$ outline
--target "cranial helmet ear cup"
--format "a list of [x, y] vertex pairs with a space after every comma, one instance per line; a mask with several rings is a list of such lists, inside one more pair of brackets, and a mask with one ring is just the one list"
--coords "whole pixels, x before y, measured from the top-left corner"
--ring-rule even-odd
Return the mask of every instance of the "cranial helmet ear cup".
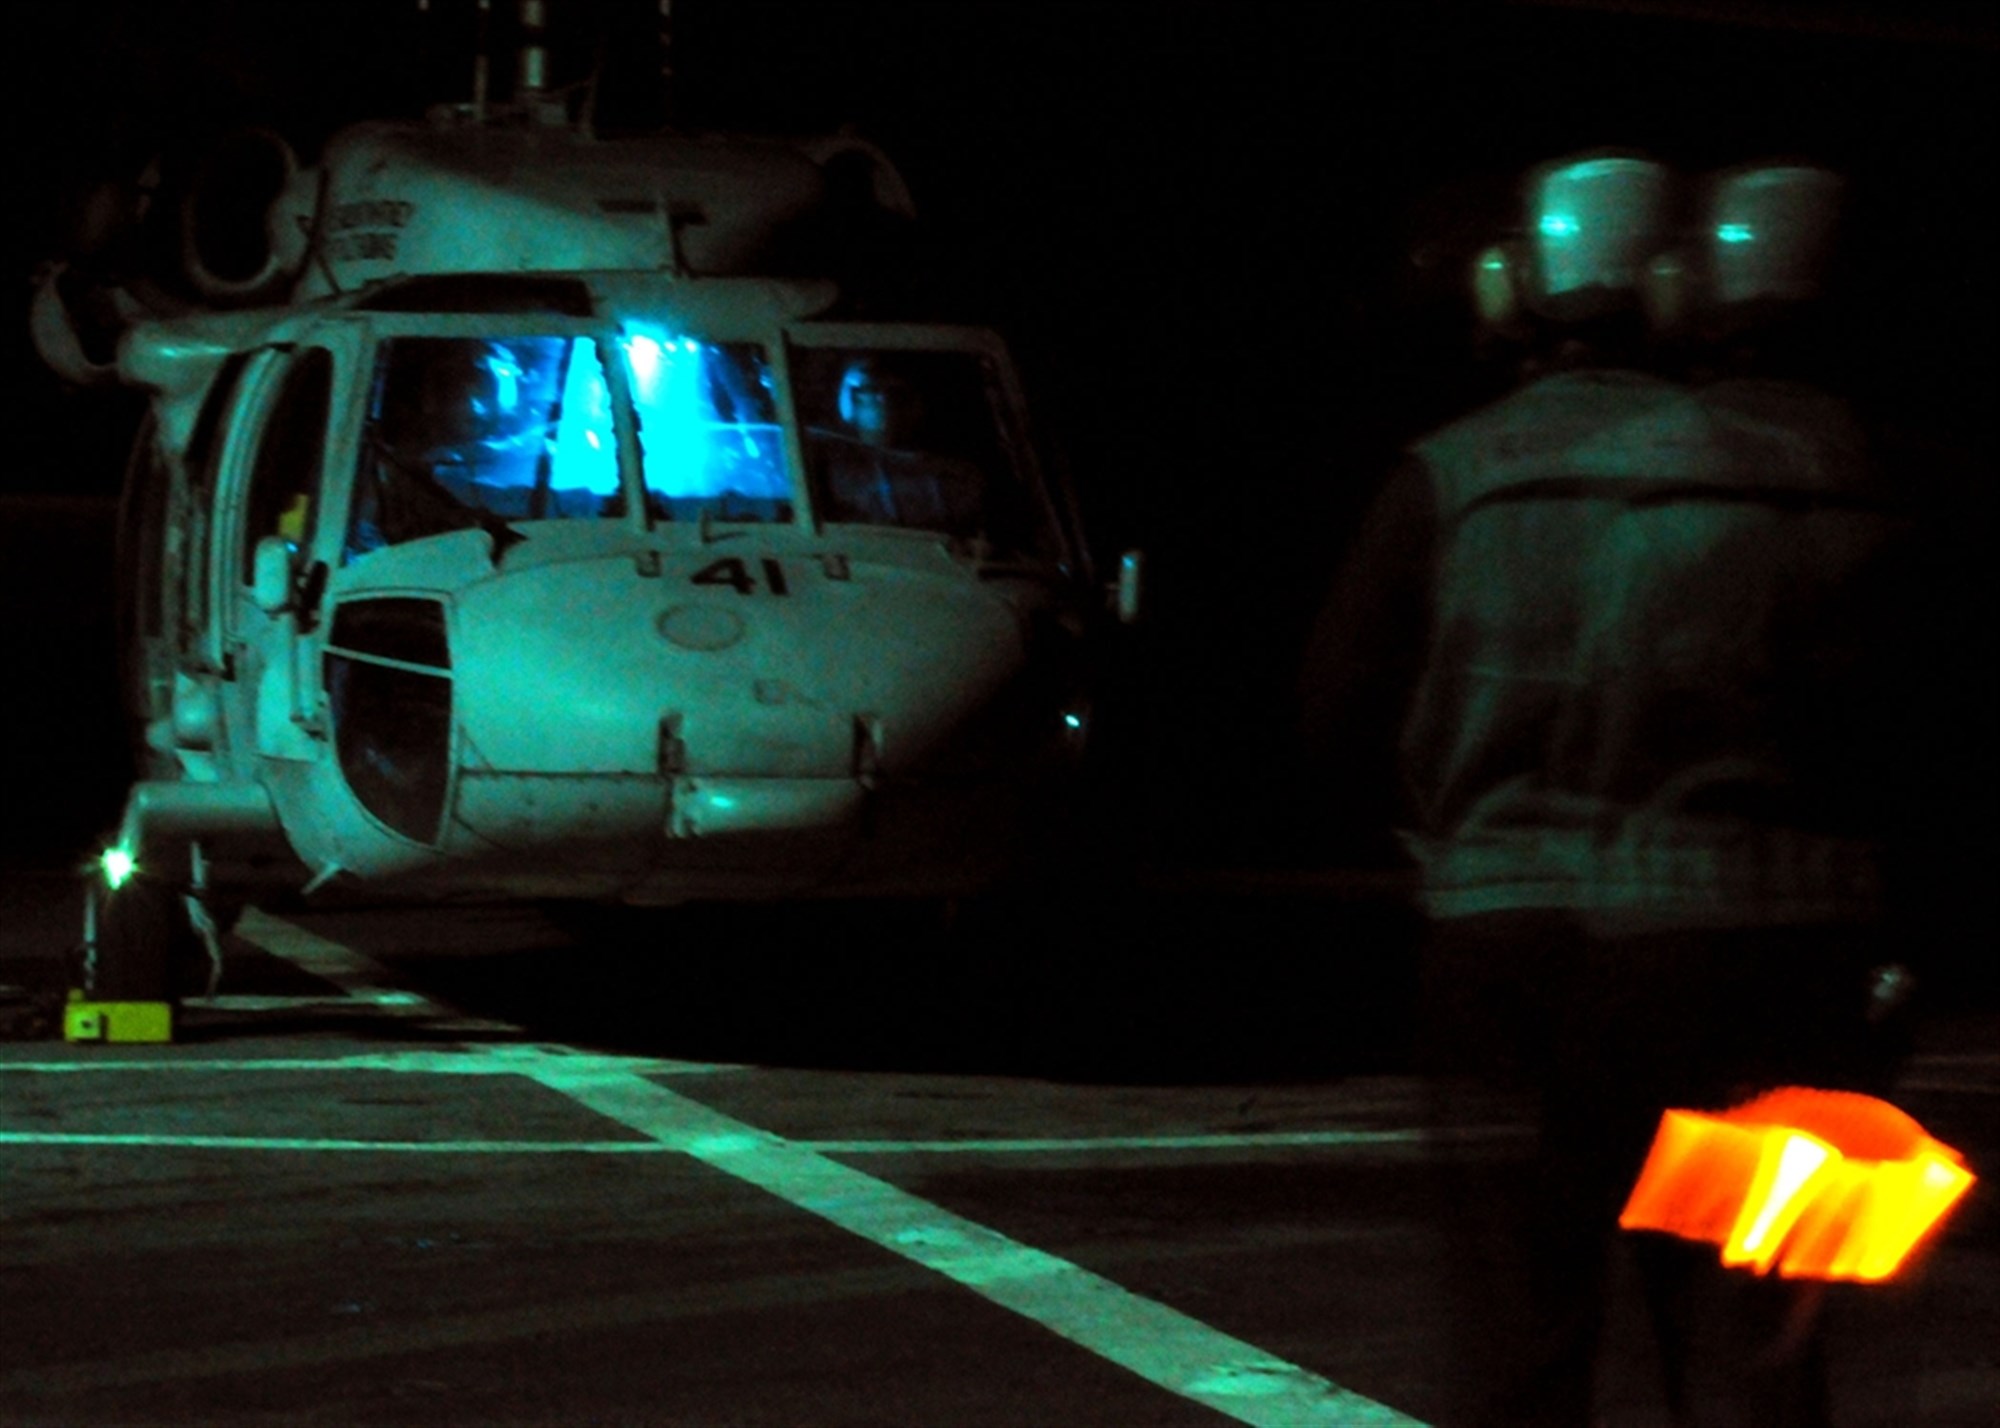
[[1524, 275], [1527, 305], [1540, 316], [1562, 323], [1586, 322], [1636, 306], [1647, 259], [1663, 245], [1673, 180], [1665, 166], [1636, 154], [1597, 152], [1554, 161], [1535, 170], [1525, 183], [1526, 218], [1533, 259]]
[[1523, 306], [1522, 288], [1524, 255], [1517, 244], [1504, 243], [1490, 246], [1479, 253], [1472, 262], [1470, 280], [1475, 308], [1482, 323], [1496, 329], [1511, 327], [1520, 318]]

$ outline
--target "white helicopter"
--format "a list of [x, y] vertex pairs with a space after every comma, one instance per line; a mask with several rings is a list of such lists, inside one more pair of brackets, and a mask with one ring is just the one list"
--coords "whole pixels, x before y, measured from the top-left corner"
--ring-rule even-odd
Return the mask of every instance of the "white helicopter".
[[365, 123], [338, 133], [310, 169], [274, 139], [240, 141], [273, 178], [261, 263], [225, 275], [203, 259], [201, 191], [188, 200], [187, 280], [212, 308], [131, 322], [111, 363], [91, 360], [55, 274], [37, 296], [32, 320], [45, 359], [80, 381], [112, 377], [150, 394], [120, 509], [126, 696], [144, 764], [86, 898], [84, 998], [171, 1008], [202, 945], [219, 972], [219, 931], [237, 907], [275, 895], [396, 901], [576, 899], [631, 905], [778, 897], [962, 895], [1011, 870], [1075, 778], [1090, 730], [1092, 647], [1110, 618], [1137, 618], [1139, 558], [1128, 554], [1111, 592], [1096, 581], [1070, 492], [1040, 451], [1007, 348], [983, 328], [844, 319], [837, 282], [761, 275], [774, 236], [825, 201], [832, 167], [859, 168], [884, 209], [911, 212], [904, 182], [880, 152], [854, 138], [596, 137], [540, 88], [542, 55], [530, 46], [512, 102], [441, 106], [422, 121]]

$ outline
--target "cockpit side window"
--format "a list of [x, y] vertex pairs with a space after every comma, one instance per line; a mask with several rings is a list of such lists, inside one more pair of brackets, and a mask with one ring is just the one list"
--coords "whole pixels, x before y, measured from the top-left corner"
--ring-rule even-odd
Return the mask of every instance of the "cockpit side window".
[[793, 353], [793, 369], [817, 511], [826, 523], [894, 526], [933, 532], [1016, 555], [1056, 558], [1057, 550], [1047, 510], [1033, 482], [999, 374], [990, 360], [977, 352], [815, 347]]
[[253, 575], [255, 546], [265, 537], [277, 535], [301, 547], [306, 544], [312, 527], [314, 504], [320, 488], [332, 383], [332, 360], [324, 349], [310, 348], [291, 366], [259, 436], [248, 494], [241, 561], [243, 582], [248, 583]]
[[592, 518], [620, 514], [624, 506], [609, 386], [597, 344], [590, 338], [552, 335], [496, 338], [401, 337], [384, 341], [378, 349], [361, 446], [361, 462], [343, 559], [349, 561], [376, 548], [500, 521]]

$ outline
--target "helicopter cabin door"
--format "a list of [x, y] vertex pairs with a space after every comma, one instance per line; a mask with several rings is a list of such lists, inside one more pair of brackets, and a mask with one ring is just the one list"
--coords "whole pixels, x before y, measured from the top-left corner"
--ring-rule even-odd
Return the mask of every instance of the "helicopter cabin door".
[[250, 757], [299, 761], [318, 758], [324, 746], [317, 724], [317, 683], [300, 640], [315, 624], [327, 570], [314, 556], [336, 367], [331, 351], [321, 346], [270, 349], [254, 358], [244, 384], [245, 402], [227, 446], [217, 495], [219, 520], [212, 573], [232, 758], [240, 775], [251, 774]]

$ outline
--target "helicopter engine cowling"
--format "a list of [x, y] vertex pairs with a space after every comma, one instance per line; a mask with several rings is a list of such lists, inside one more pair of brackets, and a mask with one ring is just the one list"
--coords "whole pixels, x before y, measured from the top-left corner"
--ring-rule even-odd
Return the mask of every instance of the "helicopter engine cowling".
[[199, 161], [179, 205], [179, 261], [184, 278], [201, 298], [221, 306], [244, 306], [273, 301], [285, 296], [304, 259], [317, 178], [310, 170], [301, 170], [292, 148], [269, 129], [245, 129], [224, 137]]

